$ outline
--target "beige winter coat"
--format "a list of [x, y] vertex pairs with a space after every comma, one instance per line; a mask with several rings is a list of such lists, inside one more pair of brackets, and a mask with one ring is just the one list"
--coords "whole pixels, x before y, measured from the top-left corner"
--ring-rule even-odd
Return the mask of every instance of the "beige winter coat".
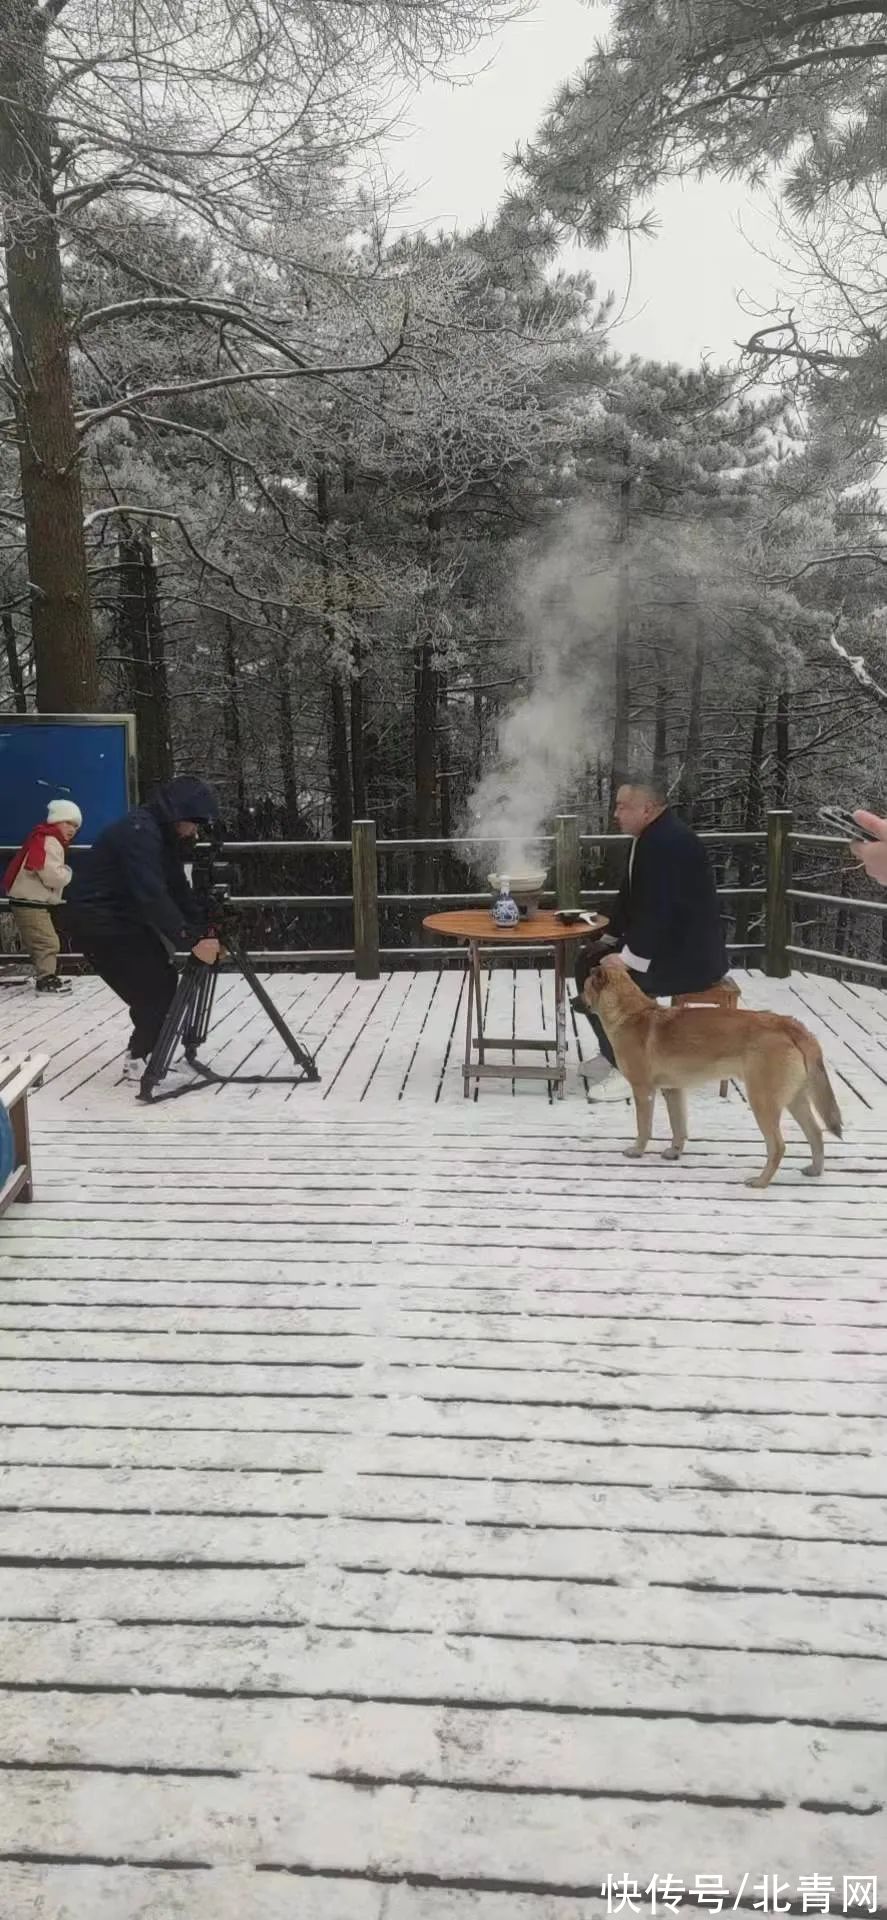
[[43, 868], [37, 872], [21, 867], [9, 890], [8, 896], [12, 902], [33, 905], [56, 906], [61, 904], [64, 891], [72, 877], [72, 870], [65, 864], [64, 850], [60, 841], [48, 837], [45, 842], [45, 856]]

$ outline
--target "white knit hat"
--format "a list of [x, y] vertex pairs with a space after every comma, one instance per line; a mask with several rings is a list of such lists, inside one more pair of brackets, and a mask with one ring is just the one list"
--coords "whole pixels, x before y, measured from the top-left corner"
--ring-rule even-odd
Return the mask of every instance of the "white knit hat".
[[49, 804], [47, 811], [47, 822], [52, 825], [71, 824], [79, 830], [82, 825], [82, 812], [74, 802], [61, 799], [54, 799]]

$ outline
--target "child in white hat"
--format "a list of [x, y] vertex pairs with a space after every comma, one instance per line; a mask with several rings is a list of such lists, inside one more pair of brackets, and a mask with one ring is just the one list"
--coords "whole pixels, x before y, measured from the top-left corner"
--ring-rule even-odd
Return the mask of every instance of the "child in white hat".
[[82, 825], [82, 813], [73, 801], [59, 799], [50, 802], [45, 822], [33, 829], [6, 870], [3, 883], [12, 905], [12, 914], [22, 942], [35, 967], [37, 992], [70, 992], [70, 981], [57, 973], [60, 944], [51, 909], [61, 905], [65, 888], [73, 876], [65, 861], [65, 850]]

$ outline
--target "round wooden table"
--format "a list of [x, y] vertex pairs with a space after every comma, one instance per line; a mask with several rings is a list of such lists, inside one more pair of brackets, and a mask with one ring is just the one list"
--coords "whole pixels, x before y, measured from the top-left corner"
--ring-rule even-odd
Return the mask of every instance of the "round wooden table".
[[[567, 926], [561, 922], [554, 911], [541, 909], [532, 917], [508, 927], [498, 928], [488, 909], [467, 909], [430, 914], [422, 922], [427, 930], [465, 942], [468, 985], [465, 1050], [463, 1064], [463, 1092], [468, 1098], [471, 1080], [485, 1077], [542, 1079], [556, 1086], [558, 1099], [563, 1099], [566, 1074], [566, 960], [569, 943], [598, 937], [610, 922], [603, 914]], [[550, 946], [554, 949], [555, 1009], [554, 1067], [513, 1062], [507, 1065], [485, 1061], [485, 1051], [494, 1049], [552, 1051], [551, 1038], [494, 1038], [484, 1032], [480, 974], [480, 948], [498, 946], [514, 947]]]

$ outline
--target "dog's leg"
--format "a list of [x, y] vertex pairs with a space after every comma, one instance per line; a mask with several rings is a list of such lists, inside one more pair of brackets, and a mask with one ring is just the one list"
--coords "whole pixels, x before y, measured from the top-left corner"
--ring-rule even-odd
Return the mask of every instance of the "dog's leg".
[[625, 1157], [638, 1158], [642, 1156], [651, 1138], [655, 1096], [655, 1089], [636, 1086], [632, 1087], [635, 1102], [637, 1125], [637, 1138], [633, 1144], [624, 1150]]
[[811, 1163], [803, 1168], [802, 1172], [809, 1177], [818, 1177], [823, 1173], [824, 1159], [824, 1137], [819, 1125], [806, 1087], [804, 1087], [789, 1104], [789, 1110], [803, 1132], [810, 1146], [811, 1152]]
[[763, 1135], [767, 1149], [767, 1159], [761, 1174], [746, 1178], [745, 1185], [751, 1188], [762, 1189], [769, 1185], [779, 1167], [785, 1151], [785, 1142], [780, 1128], [781, 1102], [774, 1092], [771, 1084], [773, 1068], [764, 1060], [761, 1071], [753, 1066], [746, 1079], [746, 1091], [751, 1109]]
[[668, 1161], [677, 1161], [686, 1145], [687, 1139], [687, 1110], [685, 1094], [682, 1089], [664, 1088], [663, 1092], [672, 1132], [671, 1145], [663, 1153], [662, 1158]]

